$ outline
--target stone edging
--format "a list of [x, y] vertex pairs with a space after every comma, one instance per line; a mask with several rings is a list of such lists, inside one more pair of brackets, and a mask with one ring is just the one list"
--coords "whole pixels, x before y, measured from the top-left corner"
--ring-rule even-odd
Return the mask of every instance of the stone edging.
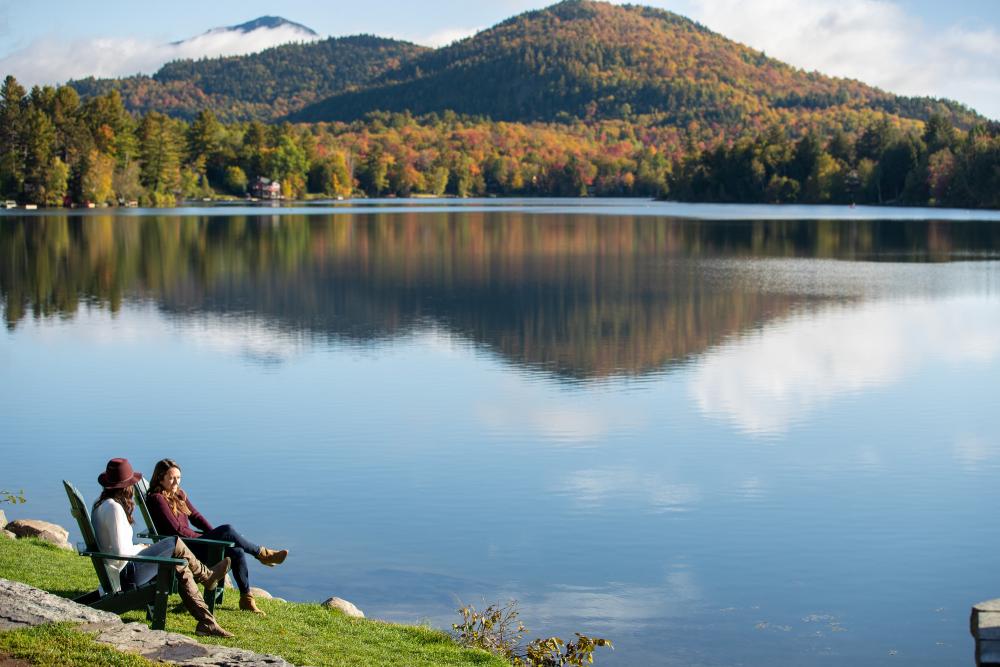
[[115, 614], [90, 608], [22, 583], [0, 578], [0, 631], [29, 627], [46, 623], [63, 622], [79, 623], [78, 630], [94, 635], [97, 641], [124, 652], [137, 653], [151, 660], [192, 667], [293, 667], [282, 658], [230, 647], [202, 644], [184, 635], [149, 629], [144, 623], [125, 623]]

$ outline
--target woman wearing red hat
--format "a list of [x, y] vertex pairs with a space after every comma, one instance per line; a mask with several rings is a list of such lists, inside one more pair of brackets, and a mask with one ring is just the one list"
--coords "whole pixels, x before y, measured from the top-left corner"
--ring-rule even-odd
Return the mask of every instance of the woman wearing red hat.
[[[225, 554], [231, 559], [233, 572], [240, 594], [239, 609], [265, 615], [257, 606], [250, 588], [249, 575], [245, 556], [249, 554], [265, 565], [271, 566], [282, 563], [288, 555], [288, 550], [275, 550], [255, 544], [246, 539], [228, 523], [214, 528], [194, 506], [184, 491], [179, 487], [181, 473], [179, 465], [171, 459], [163, 459], [156, 464], [151, 478], [147, 506], [159, 533], [184, 537], [198, 537], [233, 542], [235, 546], [227, 548]], [[196, 544], [192, 546], [196, 554], [203, 553]], [[193, 528], [203, 531], [199, 534]]]
[[[204, 584], [206, 590], [212, 590], [223, 580], [230, 566], [230, 558], [225, 558], [211, 569], [202, 564], [180, 538], [168, 538], [149, 546], [135, 543], [132, 529], [134, 504], [132, 497], [134, 484], [142, 478], [141, 473], [135, 472], [127, 459], [117, 458], [109, 461], [105, 471], [97, 478], [104, 490], [93, 506], [92, 521], [100, 548], [107, 553], [124, 555], [169, 556], [185, 559], [188, 564], [176, 566], [180, 595], [185, 607], [198, 622], [196, 634], [208, 636], [229, 637], [234, 636], [219, 625], [199, 593], [197, 583]], [[154, 563], [138, 563], [122, 561], [107, 561], [110, 576], [118, 576], [122, 589], [128, 589], [142, 584], [155, 578], [158, 566]]]

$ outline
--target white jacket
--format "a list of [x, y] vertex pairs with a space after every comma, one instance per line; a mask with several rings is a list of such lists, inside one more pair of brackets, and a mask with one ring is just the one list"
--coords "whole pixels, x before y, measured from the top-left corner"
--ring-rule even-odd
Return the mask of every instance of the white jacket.
[[[144, 544], [135, 544], [133, 530], [121, 505], [114, 500], [106, 499], [93, 510], [91, 518], [99, 548], [102, 552], [123, 555], [136, 555], [148, 546]], [[128, 561], [116, 560], [105, 560], [106, 569], [113, 586], [120, 590], [120, 572], [126, 565]]]

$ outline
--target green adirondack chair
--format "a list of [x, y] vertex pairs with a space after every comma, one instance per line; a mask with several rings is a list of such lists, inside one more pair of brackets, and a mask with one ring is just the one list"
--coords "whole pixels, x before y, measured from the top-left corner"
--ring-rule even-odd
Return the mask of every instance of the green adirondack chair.
[[[91, 558], [101, 587], [77, 598], [73, 601], [95, 608], [116, 613], [145, 609], [154, 629], [165, 629], [168, 596], [177, 590], [175, 566], [185, 564], [184, 559], [162, 557], [126, 556], [101, 552], [94, 531], [88, 506], [79, 491], [69, 482], [64, 479], [63, 483], [69, 499], [72, 515], [76, 518], [86, 549], [79, 555]], [[125, 592], [108, 573], [108, 560], [122, 560], [137, 562], [158, 563], [157, 576], [149, 582]]]
[[[143, 477], [134, 486], [134, 500], [144, 519], [148, 530], [137, 534], [140, 537], [147, 538], [155, 542], [167, 537], [156, 526], [149, 511], [146, 499], [148, 492], [148, 481]], [[196, 544], [205, 545], [207, 550], [206, 565], [211, 566], [225, 558], [225, 548], [235, 546], [232, 542], [200, 538], [182, 537], [183, 541], [190, 546]], [[225, 586], [220, 585], [212, 592], [206, 592], [205, 597], [206, 602], [213, 614], [216, 605], [222, 605]]]

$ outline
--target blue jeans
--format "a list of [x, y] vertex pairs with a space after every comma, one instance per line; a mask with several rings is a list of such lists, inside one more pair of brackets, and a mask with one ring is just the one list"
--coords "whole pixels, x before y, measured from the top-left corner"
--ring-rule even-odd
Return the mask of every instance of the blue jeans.
[[[248, 541], [229, 524], [224, 524], [202, 534], [202, 538], [233, 542], [236, 546], [225, 548], [225, 555], [231, 559], [231, 570], [241, 595], [249, 592], [250, 587], [246, 555], [256, 557], [260, 550], [260, 546]], [[215, 565], [206, 561], [208, 549], [205, 545], [193, 543], [187, 543], [193, 553], [209, 567]]]
[[[128, 562], [125, 568], [121, 571], [120, 576], [121, 585], [123, 590], [129, 590], [152, 580], [158, 572], [158, 564], [154, 563]], [[141, 551], [136, 555], [155, 557], [172, 557], [176, 544], [176, 537], [170, 537], [161, 540]]]

